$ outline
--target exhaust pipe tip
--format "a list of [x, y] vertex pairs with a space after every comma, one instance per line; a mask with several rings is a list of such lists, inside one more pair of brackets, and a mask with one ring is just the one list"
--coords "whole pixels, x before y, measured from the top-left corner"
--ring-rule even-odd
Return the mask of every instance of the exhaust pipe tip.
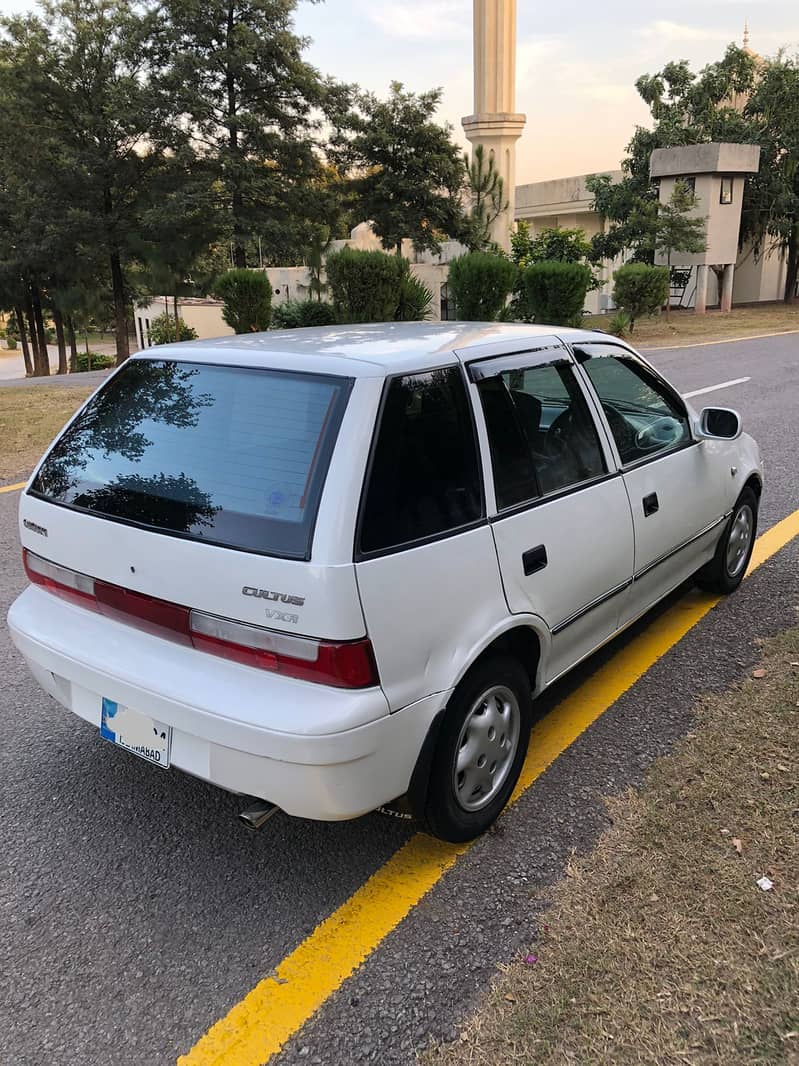
[[254, 798], [248, 807], [241, 811], [239, 815], [239, 819], [250, 831], [255, 832], [261, 829], [266, 822], [279, 810], [278, 806], [267, 801]]

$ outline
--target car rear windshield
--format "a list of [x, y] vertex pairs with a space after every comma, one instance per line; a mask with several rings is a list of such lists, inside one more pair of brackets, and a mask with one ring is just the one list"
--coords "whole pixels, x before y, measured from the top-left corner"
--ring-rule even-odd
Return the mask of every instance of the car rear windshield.
[[131, 361], [95, 396], [53, 447], [33, 482], [31, 492], [50, 501], [123, 522], [248, 551], [297, 558], [308, 558], [316, 513], [331, 454], [352, 383], [351, 379], [303, 373], [149, 359]]

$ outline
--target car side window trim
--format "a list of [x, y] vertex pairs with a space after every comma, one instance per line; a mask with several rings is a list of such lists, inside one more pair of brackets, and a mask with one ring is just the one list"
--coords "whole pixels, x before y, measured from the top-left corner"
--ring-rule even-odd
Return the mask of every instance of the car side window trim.
[[578, 483], [510, 506], [500, 510], [488, 517], [488, 523], [493, 524], [527, 511], [559, 500], [563, 498], [589, 489], [623, 475], [621, 470], [613, 470]]
[[[550, 344], [528, 350], [481, 358], [466, 364], [466, 370], [470, 381], [476, 384], [486, 379], [499, 376], [506, 371], [521, 369], [530, 369], [542, 365], [574, 365], [573, 356], [563, 344]], [[563, 353], [561, 360], [551, 354], [557, 352]]]
[[[358, 563], [415, 549], [474, 530], [488, 524], [482, 448], [477, 430], [475, 415], [468, 382], [461, 363], [444, 363], [439, 366], [401, 372], [385, 377], [372, 431], [368, 458], [361, 487], [353, 548], [353, 561]], [[360, 545], [368, 492], [373, 470], [379, 436], [387, 401], [393, 382], [403, 378], [426, 375], [439, 370], [451, 370], [458, 369], [464, 390], [464, 404], [468, 411], [476, 455], [480, 497], [481, 515], [473, 521], [432, 534], [370, 551], [362, 551]]]

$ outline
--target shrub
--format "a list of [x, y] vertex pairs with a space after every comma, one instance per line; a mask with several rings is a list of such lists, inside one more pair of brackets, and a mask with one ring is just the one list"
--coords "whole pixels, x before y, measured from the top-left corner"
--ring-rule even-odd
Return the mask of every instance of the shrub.
[[[155, 318], [151, 323], [148, 334], [151, 345], [155, 346], [175, 342], [175, 319], [165, 312]], [[197, 339], [198, 335], [194, 329], [186, 324], [179, 316], [178, 321], [179, 342]]]
[[450, 264], [448, 281], [454, 300], [458, 319], [471, 321], [493, 321], [501, 314], [517, 278], [517, 269], [511, 261], [499, 255], [479, 251], [468, 253], [456, 258]]
[[608, 332], [613, 335], [621, 338], [625, 337], [631, 329], [632, 321], [628, 312], [621, 310], [616, 313], [608, 322]]
[[400, 293], [404, 268], [402, 258], [377, 251], [365, 251], [345, 248], [328, 256], [325, 265], [337, 320], [342, 323], [384, 322], [393, 321], [400, 302]]
[[577, 323], [581, 318], [587, 292], [593, 276], [590, 267], [584, 263], [553, 261], [543, 261], [526, 267], [522, 275], [522, 301], [536, 322], [562, 326]]
[[412, 274], [407, 260], [403, 259], [403, 271], [400, 284], [398, 304], [394, 316], [396, 321], [423, 321], [430, 318], [433, 299], [433, 291], [417, 277]]
[[335, 313], [331, 303], [308, 300], [289, 300], [282, 304], [275, 306], [272, 312], [272, 328], [279, 329], [286, 329], [329, 325], [335, 322]]
[[72, 372], [83, 372], [106, 369], [110, 368], [116, 365], [116, 361], [113, 356], [98, 352], [93, 351], [83, 352], [78, 353]]
[[233, 269], [221, 275], [215, 283], [215, 295], [224, 302], [222, 314], [224, 321], [238, 334], [263, 331], [269, 328], [271, 316], [271, 284], [265, 273], [246, 269]]
[[628, 263], [615, 272], [613, 298], [615, 303], [626, 311], [630, 318], [630, 333], [634, 328], [635, 320], [643, 314], [655, 315], [669, 298], [669, 269], [664, 266], [652, 266], [642, 263]]

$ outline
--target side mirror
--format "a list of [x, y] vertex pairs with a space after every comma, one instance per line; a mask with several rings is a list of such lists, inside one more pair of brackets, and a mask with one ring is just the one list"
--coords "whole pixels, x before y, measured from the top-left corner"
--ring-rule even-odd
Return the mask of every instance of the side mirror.
[[738, 438], [742, 432], [742, 427], [740, 415], [735, 410], [716, 407], [708, 407], [703, 409], [700, 415], [698, 429], [698, 436], [702, 439], [726, 439], [733, 440]]

